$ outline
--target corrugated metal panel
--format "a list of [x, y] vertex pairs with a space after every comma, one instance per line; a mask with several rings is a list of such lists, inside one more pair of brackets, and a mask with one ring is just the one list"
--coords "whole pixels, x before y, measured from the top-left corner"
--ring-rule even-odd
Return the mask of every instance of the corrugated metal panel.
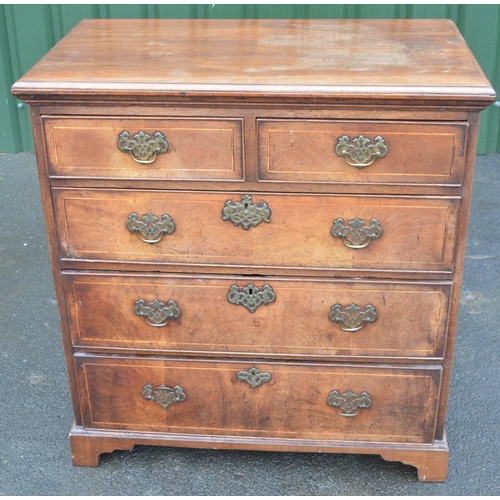
[[[500, 5], [490, 5], [324, 5], [213, 5], [209, 4], [197, 5], [114, 5], [26, 5], [17, 4], [13, 5], [0, 5], [0, 63], [2, 70], [0, 81], [0, 152], [18, 152], [33, 149], [27, 105], [18, 109], [18, 102], [10, 93], [11, 85], [82, 19], [87, 18], [323, 18], [360, 18], [450, 18], [456, 23], [489, 80], [500, 96], [500, 35]], [[492, 106], [482, 113], [478, 149], [478, 153], [500, 152], [500, 138], [499, 133], [500, 109]]]

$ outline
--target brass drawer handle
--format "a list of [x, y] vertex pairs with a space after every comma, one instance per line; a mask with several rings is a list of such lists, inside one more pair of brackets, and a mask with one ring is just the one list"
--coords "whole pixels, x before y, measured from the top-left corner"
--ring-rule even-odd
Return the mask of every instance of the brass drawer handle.
[[141, 164], [148, 164], [153, 163], [156, 159], [158, 154], [166, 153], [169, 149], [169, 145], [164, 135], [158, 131], [154, 133], [154, 139], [152, 139], [150, 135], [142, 131], [135, 134], [131, 140], [129, 131], [122, 131], [119, 135], [119, 139], [117, 145], [119, 150], [126, 153], [129, 153], [133, 160]]
[[349, 143], [350, 137], [345, 135], [338, 138], [338, 142], [334, 149], [337, 155], [344, 158], [347, 163], [352, 166], [361, 169], [372, 164], [376, 159], [385, 157], [388, 153], [388, 148], [383, 137], [377, 135], [374, 139], [374, 144], [370, 144], [370, 139], [366, 138], [365, 136], [361, 135], [353, 139], [351, 144]]
[[253, 389], [259, 386], [263, 383], [271, 381], [272, 376], [270, 373], [264, 372], [260, 372], [257, 368], [253, 367], [246, 371], [238, 371], [236, 376], [239, 381], [247, 382]]
[[362, 227], [365, 223], [364, 221], [356, 217], [356, 218], [348, 222], [348, 226], [343, 226], [344, 222], [344, 218], [338, 218], [335, 220], [330, 232], [333, 237], [342, 239], [345, 246], [354, 249], [359, 249], [367, 247], [371, 241], [371, 240], [380, 238], [383, 233], [380, 223], [377, 219], [370, 219], [370, 226]]
[[366, 392], [362, 392], [360, 397], [350, 390], [339, 396], [339, 391], [335, 390], [330, 393], [326, 401], [327, 405], [335, 408], [338, 415], [346, 417], [353, 417], [358, 415], [362, 409], [370, 408], [372, 405], [372, 401], [369, 394]]
[[252, 201], [252, 195], [243, 195], [240, 202], [227, 201], [222, 209], [222, 219], [231, 221], [236, 226], [240, 225], [247, 231], [251, 226], [255, 227], [262, 222], [270, 223], [271, 210], [266, 202], [262, 202], [255, 204]]
[[257, 287], [252, 284], [247, 284], [241, 291], [237, 285], [232, 285], [227, 296], [227, 300], [234, 305], [241, 305], [247, 308], [249, 312], [253, 313], [261, 304], [270, 304], [276, 300], [276, 296], [271, 286], [266, 284], [262, 287], [262, 291]]
[[127, 229], [131, 232], [136, 234], [141, 241], [152, 244], [159, 242], [165, 234], [172, 234], [175, 230], [175, 225], [171, 217], [167, 214], [162, 214], [162, 220], [160, 221], [156, 215], [149, 213], [141, 217], [139, 221], [137, 213], [130, 213], [126, 225]]
[[142, 393], [142, 397], [147, 400], [153, 400], [161, 406], [164, 410], [168, 408], [172, 403], [185, 401], [186, 395], [183, 390], [180, 386], [176, 386], [173, 388], [168, 387], [164, 385], [155, 388], [150, 384], [145, 384]]
[[172, 318], [177, 318], [180, 316], [181, 312], [176, 302], [170, 299], [165, 307], [164, 303], [156, 299], [152, 300], [146, 307], [146, 302], [141, 299], [136, 301], [134, 309], [134, 313], [140, 317], [144, 317], [147, 324], [156, 327], [162, 327], [167, 325]]
[[378, 315], [373, 305], [367, 304], [364, 311], [358, 306], [353, 303], [342, 311], [342, 307], [339, 303], [332, 306], [329, 318], [332, 322], [339, 323], [341, 329], [347, 332], [354, 332], [359, 330], [364, 327], [366, 323], [371, 323], [377, 321]]

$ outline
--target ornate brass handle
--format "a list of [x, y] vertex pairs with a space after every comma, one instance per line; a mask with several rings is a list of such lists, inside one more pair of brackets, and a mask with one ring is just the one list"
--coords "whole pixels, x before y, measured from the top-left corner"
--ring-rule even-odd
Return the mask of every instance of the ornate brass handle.
[[152, 300], [146, 307], [146, 302], [141, 299], [136, 301], [134, 309], [135, 314], [141, 317], [144, 317], [147, 324], [156, 327], [162, 327], [167, 325], [172, 318], [177, 318], [180, 316], [181, 312], [176, 302], [170, 299], [165, 307], [164, 303], [156, 299]]
[[356, 217], [356, 218], [348, 222], [348, 226], [343, 226], [344, 222], [344, 218], [338, 218], [335, 220], [330, 232], [333, 237], [342, 239], [345, 246], [354, 249], [360, 249], [368, 246], [372, 239], [377, 239], [381, 237], [383, 233], [380, 223], [377, 219], [370, 219], [370, 226], [362, 227], [365, 223], [364, 221]]
[[172, 234], [175, 230], [175, 225], [171, 217], [167, 214], [162, 214], [162, 219], [160, 222], [157, 216], [149, 212], [149, 213], [141, 217], [139, 221], [137, 213], [133, 213], [129, 214], [126, 226], [129, 231], [136, 234], [141, 241], [152, 244], [159, 242], [165, 234]]
[[259, 386], [263, 383], [271, 381], [272, 375], [266, 372], [260, 372], [257, 368], [253, 367], [246, 371], [238, 371], [236, 376], [239, 381], [247, 382], [253, 389]]
[[326, 401], [327, 405], [335, 408], [338, 415], [346, 417], [353, 417], [358, 415], [362, 409], [369, 408], [372, 406], [372, 401], [369, 394], [366, 392], [362, 392], [360, 397], [350, 390], [344, 393], [340, 397], [338, 391], [334, 390], [329, 395]]
[[163, 409], [167, 409], [172, 403], [185, 401], [186, 395], [183, 390], [180, 386], [176, 386], [173, 388], [168, 387], [164, 385], [155, 388], [150, 384], [145, 384], [142, 393], [142, 397], [147, 400], [153, 400], [160, 405]]
[[372, 164], [376, 159], [385, 157], [388, 153], [388, 149], [384, 139], [380, 136], [376, 136], [374, 139], [374, 144], [370, 144], [370, 140], [362, 135], [357, 137], [352, 140], [352, 144], [349, 143], [350, 137], [346, 135], [339, 137], [338, 142], [334, 149], [336, 154], [341, 157], [344, 157], [346, 162], [350, 165], [359, 169], [361, 169]]
[[376, 322], [378, 315], [373, 305], [366, 304], [364, 312], [359, 306], [352, 304], [346, 308], [344, 313], [340, 304], [335, 304], [331, 309], [329, 316], [331, 321], [339, 324], [341, 329], [347, 332], [354, 332], [359, 330], [364, 327], [366, 323]]
[[135, 134], [131, 140], [129, 131], [122, 131], [119, 135], [119, 139], [117, 145], [119, 150], [126, 153], [129, 153], [133, 160], [141, 164], [149, 164], [155, 161], [158, 154], [166, 153], [169, 149], [169, 145], [164, 135], [158, 131], [154, 133], [154, 139], [152, 139], [150, 135], [142, 131]]
[[252, 203], [252, 195], [243, 195], [240, 202], [227, 201], [222, 209], [222, 220], [230, 220], [236, 226], [240, 225], [247, 231], [251, 226], [255, 227], [262, 222], [270, 223], [271, 210], [266, 202], [261, 202], [257, 204]]
[[241, 305], [247, 308], [252, 313], [262, 304], [268, 304], [273, 302], [276, 300], [276, 296], [271, 286], [266, 284], [262, 286], [262, 291], [257, 287], [252, 284], [248, 284], [241, 291], [237, 285], [232, 285], [227, 296], [229, 302], [236, 305]]

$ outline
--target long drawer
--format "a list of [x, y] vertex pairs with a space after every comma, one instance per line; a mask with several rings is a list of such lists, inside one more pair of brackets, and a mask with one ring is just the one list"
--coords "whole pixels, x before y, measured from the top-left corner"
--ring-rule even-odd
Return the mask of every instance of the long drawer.
[[369, 121], [289, 120], [271, 120], [259, 119], [258, 124], [259, 152], [259, 178], [263, 180], [350, 183], [355, 183], [460, 184], [464, 165], [464, 143], [468, 128], [466, 123], [386, 122]]
[[233, 180], [243, 180], [243, 160], [242, 119], [178, 118], [165, 119], [153, 118], [118, 118], [86, 117], [78, 118], [43, 118], [50, 176], [152, 179], [165, 179], [200, 180], [204, 179]]
[[452, 271], [453, 256], [459, 198], [444, 197], [348, 196], [322, 195], [279, 195], [264, 193], [252, 194], [152, 191], [88, 190], [53, 188], [55, 211], [61, 254], [64, 259], [82, 259], [139, 262], [227, 265], [338, 269]]
[[358, 282], [343, 280], [244, 279], [240, 276], [231, 277], [134, 275], [117, 275], [102, 273], [78, 273], [64, 272], [64, 278], [73, 343], [78, 347], [106, 347], [151, 350], [180, 354], [190, 353], [240, 356], [368, 356], [378, 358], [442, 358], [447, 320], [450, 284], [418, 283]]
[[87, 356], [77, 355], [76, 360], [85, 427], [92, 428], [221, 435], [248, 435], [265, 437], [300, 438], [381, 442], [431, 443], [434, 437], [437, 397], [441, 374], [441, 367], [413, 368], [315, 364], [227, 362]]

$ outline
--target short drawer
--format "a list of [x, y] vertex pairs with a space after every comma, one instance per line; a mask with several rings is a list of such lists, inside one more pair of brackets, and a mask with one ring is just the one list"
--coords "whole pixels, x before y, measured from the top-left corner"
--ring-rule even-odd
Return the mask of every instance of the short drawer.
[[259, 176], [261, 180], [298, 182], [309, 181], [357, 184], [376, 183], [393, 184], [397, 183], [412, 184], [460, 184], [464, 165], [464, 146], [468, 127], [466, 123], [424, 123], [360, 121], [268, 120], [260, 119], [258, 123], [259, 161]]
[[84, 427], [93, 428], [193, 434], [275, 437], [281, 438], [365, 441], [374, 442], [431, 443], [434, 435], [438, 391], [441, 374], [441, 367], [415, 368], [336, 365], [231, 362], [77, 356], [76, 360], [83, 406]]
[[[451, 271], [459, 198], [347, 196], [319, 195], [292, 195], [183, 192], [61, 189], [53, 189], [61, 254], [64, 259], [79, 259], [186, 264], [204, 264], [228, 266], [259, 266], [295, 268]], [[255, 222], [256, 226], [244, 227], [248, 220]]]
[[67, 295], [72, 339], [75, 346], [153, 350], [169, 354], [208, 353], [224, 356], [282, 356], [286, 357], [309, 356], [328, 356], [390, 358], [442, 358], [451, 285], [435, 283], [398, 283], [338, 280], [299, 280], [295, 279], [190, 276], [122, 275], [65, 272], [63, 276]]
[[50, 175], [76, 177], [192, 180], [203, 179], [234, 180], [243, 179], [242, 142], [242, 119], [228, 119], [178, 118], [166, 119], [144, 118], [105, 118], [101, 117], [69, 118], [43, 118]]

